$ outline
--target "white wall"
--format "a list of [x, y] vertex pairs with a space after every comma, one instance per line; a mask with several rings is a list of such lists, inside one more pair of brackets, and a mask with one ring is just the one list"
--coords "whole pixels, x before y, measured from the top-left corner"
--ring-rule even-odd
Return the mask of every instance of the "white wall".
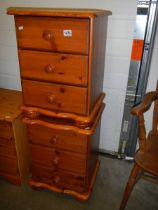
[[16, 43], [14, 24], [14, 20], [12, 16], [6, 16], [6, 8], [10, 6], [54, 7], [88, 8], [109, 9], [114, 13], [109, 19], [107, 42], [106, 63], [105, 67], [104, 90], [107, 94], [106, 101], [107, 105], [102, 117], [101, 138], [100, 148], [107, 150], [117, 151], [118, 149], [119, 140], [123, 110], [127, 80], [128, 76], [130, 56], [133, 36], [133, 30], [135, 21], [137, 0], [93, 0], [82, 0], [78, 1], [70, 0], [35, 0], [11, 0], [13, 1], [6, 0], [4, 1], [0, 0], [0, 87], [15, 89], [21, 89], [20, 82]]

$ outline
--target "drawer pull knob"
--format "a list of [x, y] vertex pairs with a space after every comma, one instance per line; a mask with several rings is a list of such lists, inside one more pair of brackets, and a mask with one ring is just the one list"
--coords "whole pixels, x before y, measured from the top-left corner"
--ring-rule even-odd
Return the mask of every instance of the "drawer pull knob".
[[45, 72], [48, 74], [53, 73], [55, 69], [55, 67], [50, 65], [51, 64], [45, 66]]
[[52, 144], [56, 144], [57, 142], [57, 138], [58, 137], [54, 136], [50, 139], [50, 143]]
[[47, 40], [48, 41], [52, 40], [53, 38], [53, 33], [50, 31], [44, 31], [43, 34], [43, 39]]
[[60, 159], [59, 156], [56, 156], [53, 161], [54, 164], [57, 165], [58, 165]]
[[47, 102], [51, 104], [55, 102], [55, 96], [52, 94], [51, 94], [47, 96]]
[[55, 176], [53, 180], [55, 183], [59, 183], [60, 179], [60, 177], [59, 176]]

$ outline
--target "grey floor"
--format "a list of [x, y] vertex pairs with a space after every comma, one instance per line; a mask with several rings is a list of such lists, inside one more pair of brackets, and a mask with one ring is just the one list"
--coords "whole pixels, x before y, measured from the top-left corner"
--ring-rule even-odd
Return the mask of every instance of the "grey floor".
[[[101, 165], [94, 188], [91, 198], [87, 201], [82, 203], [77, 201], [71, 197], [60, 194], [54, 193], [46, 190], [38, 191], [32, 190], [26, 183], [20, 187], [15, 186], [6, 182], [2, 179], [0, 179], [0, 210], [102, 210], [118, 210], [124, 188], [130, 172], [133, 163], [130, 163], [124, 160], [120, 160], [109, 158], [110, 157], [101, 156]], [[137, 184], [134, 189], [127, 205], [126, 210], [158, 210], [158, 185], [144, 181], [145, 180], [140, 180]]]

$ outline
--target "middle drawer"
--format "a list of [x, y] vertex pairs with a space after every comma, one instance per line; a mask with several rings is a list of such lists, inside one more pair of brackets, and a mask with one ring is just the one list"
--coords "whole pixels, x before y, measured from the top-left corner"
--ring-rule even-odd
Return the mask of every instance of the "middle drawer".
[[36, 124], [32, 125], [27, 125], [29, 137], [29, 141], [34, 144], [41, 145], [64, 150], [86, 154], [87, 150], [88, 138], [86, 135], [80, 134], [77, 133], [70, 130], [66, 130], [68, 131], [54, 129], [39, 125]]
[[85, 54], [84, 56], [80, 55], [64, 54], [59, 53], [39, 52], [40, 51], [19, 50], [19, 59], [20, 63], [21, 75], [24, 78], [39, 80], [53, 82], [58, 82], [68, 84], [80, 85], [85, 86], [87, 85], [87, 80], [88, 62], [88, 58]]
[[87, 103], [87, 89], [82, 87], [78, 87], [51, 83], [32, 81], [30, 80], [22, 80], [23, 96], [24, 105], [33, 106], [60, 111], [61, 111], [74, 113], [86, 115], [87, 106], [86, 101]]

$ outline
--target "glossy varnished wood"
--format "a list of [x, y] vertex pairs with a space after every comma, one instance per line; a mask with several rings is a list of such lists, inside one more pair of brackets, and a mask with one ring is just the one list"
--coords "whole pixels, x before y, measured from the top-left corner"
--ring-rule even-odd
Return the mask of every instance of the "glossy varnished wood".
[[23, 50], [19, 50], [19, 54], [20, 64], [21, 74], [22, 78], [26, 78], [31, 79], [43, 81], [54, 82], [58, 82], [66, 84], [71, 84], [83, 86], [86, 86], [88, 81], [87, 79], [88, 71], [88, 57], [79, 55], [67, 54], [54, 53], [42, 52]]
[[44, 115], [49, 117], [53, 117], [63, 119], [68, 119], [73, 120], [76, 126], [80, 128], [85, 128], [92, 125], [92, 124], [95, 120], [96, 117], [99, 112], [101, 113], [103, 110], [105, 106], [105, 105], [103, 102], [105, 95], [106, 94], [102, 93], [99, 98], [95, 104], [95, 105], [92, 110], [90, 115], [88, 116], [83, 116], [70, 113], [60, 112], [41, 109], [42, 108], [32, 107], [22, 106], [21, 109], [24, 113], [24, 116], [29, 118], [31, 119], [35, 119], [40, 117], [40, 115]]
[[106, 41], [107, 31], [107, 17], [99, 16], [97, 18], [89, 20], [91, 21], [90, 26], [90, 39], [89, 58], [89, 69], [88, 82], [89, 80], [88, 87], [88, 106], [87, 104], [88, 110], [87, 109], [88, 114], [90, 114], [95, 104], [99, 97], [99, 96], [103, 89], [104, 70], [105, 60]]
[[107, 16], [112, 14], [111, 11], [107, 10], [95, 9], [87, 9], [79, 8], [81, 9], [73, 8], [40, 8], [22, 7], [11, 7], [7, 9], [7, 14], [12, 15], [19, 15], [36, 16], [40, 16], [57, 17], [65, 17], [88, 18], [93, 18], [98, 16], [103, 15]]
[[77, 152], [85, 154], [87, 153], [87, 146], [88, 140], [86, 135], [80, 134], [76, 132], [66, 130], [61, 132], [61, 131], [56, 129], [52, 129], [48, 127], [41, 126], [41, 125], [36, 124], [34, 125], [28, 125], [28, 127], [29, 141], [34, 144], [47, 146], [51, 147], [65, 150], [70, 151]]
[[82, 176], [84, 175], [78, 173], [76, 174], [69, 171], [59, 170], [61, 169], [59, 169], [55, 171], [50, 168], [37, 164], [35, 166], [33, 163], [32, 168], [32, 172], [33, 174], [32, 179], [36, 180], [36, 182], [41, 182], [49, 184], [49, 185], [53, 185], [58, 188], [63, 189], [68, 189], [77, 191], [81, 193], [83, 193], [85, 190], [85, 176]]
[[[156, 182], [157, 181], [158, 173], [158, 133], [157, 129], [158, 121], [158, 82], [156, 91], [150, 92], [145, 95], [142, 103], [139, 105], [133, 108], [131, 112], [138, 117], [138, 124], [139, 130], [138, 134], [139, 138], [139, 149], [136, 153], [134, 158], [135, 162], [135, 163], [125, 189], [122, 201], [120, 206], [120, 210], [124, 210], [127, 202], [134, 186], [139, 178], [143, 175], [147, 180], [152, 180]], [[155, 101], [153, 116], [153, 123], [152, 130], [147, 135], [146, 133], [144, 117], [144, 113], [151, 107], [153, 101]], [[142, 174], [147, 173], [153, 175], [148, 177]]]
[[85, 115], [86, 113], [86, 105], [87, 97], [86, 93], [87, 89], [82, 87], [70, 86], [68, 86], [60, 84], [53, 84], [43, 82], [27, 80], [22, 80], [23, 94], [24, 105], [31, 106], [39, 107], [52, 110], [74, 113]]
[[59, 130], [62, 131], [71, 131], [79, 133], [77, 134], [91, 135], [93, 134], [97, 126], [100, 119], [100, 118], [105, 106], [103, 103], [102, 106], [97, 115], [95, 119], [95, 120], [92, 125], [84, 128], [77, 127], [72, 124], [68, 124], [67, 122], [67, 124], [59, 123], [55, 122], [57, 123], [52, 122], [52, 120], [46, 121], [38, 119], [31, 119], [27, 117], [25, 117], [23, 118], [23, 122], [29, 125], [39, 125], [53, 129]]
[[18, 160], [14, 157], [10, 158], [2, 155], [0, 155], [0, 174], [3, 173], [5, 178], [5, 174], [8, 175], [6, 174], [17, 175], [20, 179], [19, 173], [19, 169], [17, 161]]
[[24, 182], [28, 176], [29, 174], [29, 160], [28, 147], [28, 143], [26, 135], [26, 126], [22, 123], [21, 118], [21, 112], [20, 107], [22, 104], [22, 96], [21, 92], [17, 91], [2, 89], [0, 89], [0, 102], [1, 106], [0, 113], [0, 176], [4, 177], [7, 180], [14, 184], [18, 184], [18, 185]]
[[31, 186], [36, 189], [36, 188], [38, 189], [45, 188], [51, 191], [55, 192], [62, 193], [73, 196], [74, 197], [78, 200], [80, 201], [84, 201], [89, 199], [91, 195], [93, 188], [93, 187], [96, 177], [99, 167], [100, 163], [100, 162], [101, 161], [97, 161], [95, 167], [94, 172], [93, 170], [93, 174], [89, 187], [88, 185], [88, 190], [84, 192], [78, 192], [77, 190], [67, 189], [63, 189], [53, 185], [49, 184], [48, 184], [44, 181], [39, 181], [38, 179], [38, 182], [35, 178], [31, 178], [29, 181], [30, 186]]
[[31, 144], [30, 144], [32, 160], [33, 163], [37, 163], [41, 164], [54, 168], [54, 167], [57, 168], [74, 172], [84, 175], [86, 174], [86, 155], [81, 154], [77, 153], [69, 152], [65, 150], [56, 149], [52, 148], [39, 146]]
[[0, 113], [0, 118], [1, 122], [3, 120], [8, 122], [12, 122], [21, 112], [20, 107], [22, 103], [22, 99], [21, 92], [18, 91], [8, 90], [0, 88], [0, 108], [1, 106]]
[[[46, 51], [59, 52], [76, 53], [81, 54], [88, 54], [89, 44], [89, 20], [87, 19], [78, 19], [58, 18], [42, 17], [44, 18], [37, 17], [33, 17], [17, 16], [15, 18], [17, 38], [17, 43], [19, 48], [30, 49], [42, 50]], [[68, 30], [68, 29], [72, 31], [73, 34], [69, 36], [65, 36], [64, 34], [64, 30]], [[22, 30], [20, 29], [23, 28]]]
[[85, 200], [90, 197], [95, 178], [99, 167], [98, 154], [100, 126], [100, 118], [105, 106], [103, 102], [105, 95], [102, 91], [104, 66], [107, 17], [111, 12], [106, 10], [88, 9], [74, 9], [20, 8], [8, 8], [7, 13], [15, 15], [15, 20], [17, 39], [24, 105], [21, 109], [24, 113], [23, 121], [28, 127], [28, 133], [31, 151], [32, 167], [32, 175], [28, 183], [34, 188], [45, 188], [57, 192], [62, 192], [73, 196], [80, 200]]
[[[37, 71], [37, 65], [32, 72], [36, 71], [36, 79], [31, 72], [28, 77], [29, 67], [25, 72], [25, 64], [23, 67], [23, 58], [20, 57], [21, 71], [22, 76], [34, 80], [42, 80], [52, 82], [50, 81], [66, 84], [71, 84], [75, 85], [88, 86], [87, 93], [86, 108], [85, 115], [89, 116], [95, 104], [99, 98], [102, 92], [104, 71], [106, 38], [107, 16], [112, 13], [108, 11], [92, 10], [87, 10], [92, 14], [87, 16], [86, 10], [72, 10], [66, 9], [64, 13], [68, 14], [63, 19], [64, 10], [50, 9], [50, 17], [47, 16], [40, 18], [42, 7], [39, 11], [39, 16], [37, 9], [33, 10], [31, 16], [29, 16], [31, 9], [17, 8], [8, 9], [8, 14], [15, 14], [18, 48], [21, 49], [21, 48], [29, 50], [29, 49], [38, 50], [39, 54], [36, 52], [39, 56], [41, 55], [39, 51], [49, 51], [52, 53], [61, 53], [59, 54], [65, 53], [74, 54], [74, 56], [81, 56], [80, 54], [87, 55], [86, 66], [85, 63], [85, 58], [80, 62], [79, 66], [76, 62], [74, 57], [72, 64], [68, 63], [72, 70], [72, 76], [67, 75], [67, 71], [63, 70], [60, 65], [55, 68], [54, 65], [46, 64], [44, 69], [49, 73], [49, 75], [41, 71]], [[65, 24], [68, 29], [72, 31], [72, 36], [64, 36]], [[74, 63], [76, 67], [80, 67], [79, 71], [73, 71], [73, 67]], [[71, 17], [72, 13], [77, 15], [75, 18], [66, 18]], [[31, 62], [30, 67], [38, 63], [39, 62]], [[80, 14], [85, 15], [86, 18], [79, 18]], [[42, 15], [46, 14], [44, 9]], [[51, 74], [53, 75], [56, 77], [51, 77]], [[61, 68], [62, 71], [57, 71]], [[25, 11], [27, 15], [24, 15]], [[83, 114], [82, 112], [77, 114]]]
[[14, 135], [12, 127], [12, 123], [11, 122], [3, 121], [4, 120], [0, 121], [0, 143], [10, 144], [14, 144]]

